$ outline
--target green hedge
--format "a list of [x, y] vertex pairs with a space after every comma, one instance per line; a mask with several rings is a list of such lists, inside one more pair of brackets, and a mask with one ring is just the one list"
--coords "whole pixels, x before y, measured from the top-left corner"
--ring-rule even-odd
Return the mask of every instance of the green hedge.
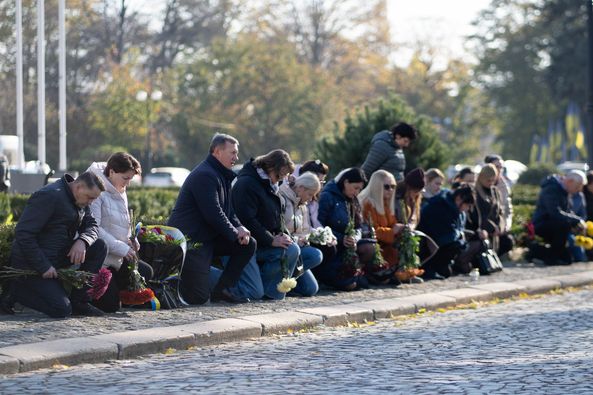
[[551, 164], [535, 164], [521, 174], [517, 182], [520, 184], [534, 185], [538, 186], [548, 176], [555, 173], [557, 170], [555, 166]]
[[[146, 224], [161, 224], [166, 222], [174, 206], [179, 190], [175, 189], [138, 188], [128, 190], [128, 203], [130, 208], [134, 210], [135, 215], [138, 220]], [[0, 223], [6, 222], [8, 210], [12, 213], [12, 221], [17, 222], [21, 215], [30, 195], [0, 193]]]
[[528, 185], [516, 184], [512, 189], [512, 197], [513, 205], [535, 205], [540, 189], [540, 187], [535, 185]]
[[179, 191], [178, 189], [157, 189], [139, 188], [137, 189], [131, 189], [127, 192], [129, 208], [134, 210], [134, 214], [137, 221], [141, 221], [145, 224], [165, 224], [171, 213], [175, 204]]

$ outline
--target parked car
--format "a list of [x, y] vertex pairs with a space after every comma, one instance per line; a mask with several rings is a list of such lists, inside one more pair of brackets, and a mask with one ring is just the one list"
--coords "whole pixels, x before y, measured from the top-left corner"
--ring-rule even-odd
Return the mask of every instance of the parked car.
[[158, 168], [152, 168], [149, 174], [145, 175], [143, 178], [143, 185], [147, 187], [181, 187], [191, 171], [185, 168], [173, 167], [160, 167]]

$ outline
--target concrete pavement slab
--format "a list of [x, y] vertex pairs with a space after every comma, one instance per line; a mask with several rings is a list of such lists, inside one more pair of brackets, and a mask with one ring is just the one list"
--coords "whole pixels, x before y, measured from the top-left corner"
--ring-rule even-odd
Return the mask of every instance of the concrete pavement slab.
[[437, 294], [441, 295], [455, 299], [457, 304], [465, 304], [470, 303], [474, 301], [478, 302], [483, 301], [487, 301], [492, 299], [492, 292], [473, 288], [457, 288], [459, 289], [449, 290], [437, 292]]
[[402, 315], [411, 314], [416, 312], [416, 305], [410, 301], [402, 301], [401, 298], [394, 298], [390, 299], [386, 299], [351, 304], [357, 307], [364, 311], [371, 310], [374, 312], [374, 319], [389, 318], [387, 317]]
[[560, 288], [562, 285], [561, 281], [553, 279], [533, 279], [531, 280], [522, 280], [514, 282], [514, 283], [525, 287], [526, 288], [525, 292], [529, 294], [535, 294], [548, 292], [552, 290]]
[[475, 285], [471, 285], [470, 288], [473, 288], [482, 290], [492, 292], [493, 297], [504, 298], [511, 297], [517, 295], [522, 292], [526, 292], [527, 288], [524, 286], [509, 282], [494, 282], [496, 283], [491, 283]]
[[22, 372], [51, 367], [57, 364], [66, 365], [71, 365], [85, 363], [95, 363], [117, 358], [118, 352], [117, 344], [91, 337], [84, 338], [74, 338], [19, 345], [0, 348], [0, 355], [11, 357], [19, 361], [19, 371]]
[[276, 334], [286, 332], [288, 329], [297, 330], [314, 327], [323, 323], [323, 319], [320, 315], [316, 315], [299, 312], [282, 312], [280, 313], [254, 315], [239, 317], [239, 319], [260, 324], [263, 330], [262, 335]]
[[563, 288], [570, 287], [577, 287], [587, 285], [593, 283], [593, 271], [585, 271], [587, 272], [582, 272], [574, 274], [565, 275], [552, 277], [550, 279], [556, 280], [561, 282]]
[[195, 346], [204, 346], [226, 342], [243, 340], [262, 336], [262, 328], [261, 324], [240, 319], [234, 318], [222, 319], [177, 326], [178, 329], [188, 332], [193, 333], [195, 337]]
[[428, 293], [406, 297], [399, 299], [405, 302], [409, 302], [413, 303], [416, 307], [416, 311], [422, 308], [429, 310], [434, 310], [434, 309], [452, 306], [456, 304], [456, 300], [452, 297], [445, 296], [438, 293]]
[[356, 303], [348, 304], [302, 309], [298, 312], [317, 315], [323, 317], [323, 323], [328, 326], [332, 326], [347, 325], [348, 323], [369, 321], [374, 319], [374, 314], [372, 309], [363, 307]]
[[96, 339], [105, 342], [110, 342], [118, 348], [117, 359], [126, 359], [146, 354], [163, 352], [170, 348], [177, 349], [186, 349], [191, 346], [195, 346], [196, 340], [194, 334], [188, 331], [174, 327], [161, 327], [156, 328], [133, 331], [108, 334], [94, 336], [88, 339]]
[[19, 371], [19, 360], [15, 358], [7, 356], [4, 356], [0, 355], [0, 374], [11, 374], [18, 373]]

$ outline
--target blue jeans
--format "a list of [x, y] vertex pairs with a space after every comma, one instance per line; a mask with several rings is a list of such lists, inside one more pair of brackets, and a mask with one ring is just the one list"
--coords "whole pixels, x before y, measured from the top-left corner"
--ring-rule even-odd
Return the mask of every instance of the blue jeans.
[[264, 289], [264, 295], [272, 299], [283, 300], [286, 294], [277, 291], [277, 286], [284, 276], [281, 263], [282, 256], [286, 253], [288, 270], [288, 277], [291, 277], [295, 269], [300, 252], [300, 248], [294, 243], [285, 249], [277, 247], [268, 247], [258, 248], [256, 252], [257, 261], [260, 265], [261, 277]]
[[[248, 263], [243, 269], [238, 282], [235, 286], [231, 287], [230, 290], [234, 295], [241, 297], [248, 298], [252, 300], [257, 300], [262, 299], [264, 292], [260, 270], [254, 255]], [[223, 271], [218, 268], [210, 266], [209, 281], [211, 291], [218, 282]], [[223, 265], [226, 267], [229, 257], [223, 257]]]
[[304, 272], [297, 280], [297, 287], [292, 291], [300, 295], [308, 297], [317, 294], [319, 287], [316, 279], [311, 270], [321, 264], [323, 257], [322, 252], [317, 248], [310, 246], [301, 247], [301, 257], [303, 264]]
[[578, 262], [584, 262], [588, 261], [584, 248], [575, 245], [575, 235], [571, 234], [570, 233], [567, 240], [568, 242], [568, 248], [573, 258], [573, 261]]

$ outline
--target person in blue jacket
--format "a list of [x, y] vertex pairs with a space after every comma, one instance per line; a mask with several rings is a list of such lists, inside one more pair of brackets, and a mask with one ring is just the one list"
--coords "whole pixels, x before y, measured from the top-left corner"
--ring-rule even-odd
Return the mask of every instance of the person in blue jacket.
[[447, 190], [442, 191], [437, 195], [431, 198], [421, 212], [420, 221], [418, 229], [432, 238], [437, 244], [439, 248], [435, 255], [425, 262], [423, 266], [425, 279], [441, 279], [449, 277], [452, 273], [452, 267], [456, 260], [463, 259], [470, 261], [475, 252], [471, 253], [464, 236], [466, 215], [475, 203], [475, 193], [472, 186], [463, 183], [459, 188], [451, 191]]
[[[330, 261], [325, 259], [314, 271], [319, 280], [326, 284], [342, 290], [350, 291], [363, 287], [368, 287], [368, 282], [364, 274], [363, 267], [373, 258], [374, 246], [362, 237], [362, 211], [357, 196], [364, 187], [367, 181], [364, 172], [359, 168], [351, 168], [341, 171], [336, 178], [328, 183], [321, 193], [319, 201], [319, 207], [318, 218], [322, 225], [330, 227], [338, 243], [338, 252]], [[353, 261], [345, 258], [349, 248], [356, 256]], [[346, 234], [349, 222], [353, 225], [351, 234]], [[356, 264], [352, 264], [355, 260]]]

